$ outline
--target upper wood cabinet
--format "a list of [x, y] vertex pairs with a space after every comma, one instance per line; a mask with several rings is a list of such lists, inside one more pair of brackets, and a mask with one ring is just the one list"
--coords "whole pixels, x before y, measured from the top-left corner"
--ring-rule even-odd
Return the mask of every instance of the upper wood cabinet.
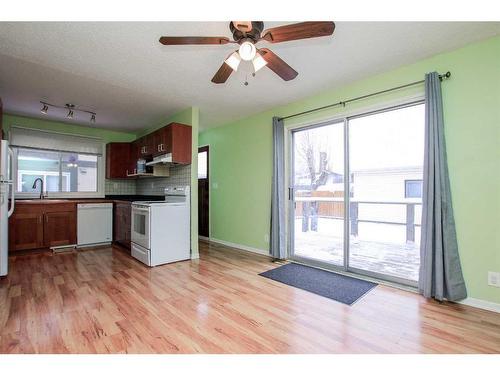
[[3, 105], [1, 97], [0, 100], [0, 140], [3, 139]]
[[106, 179], [116, 179], [127, 178], [127, 173], [133, 173], [130, 162], [131, 156], [131, 143], [119, 142], [114, 142], [106, 144]]
[[106, 144], [106, 178], [110, 179], [117, 178], [127, 178], [127, 176], [136, 173], [137, 159], [143, 159], [150, 160], [154, 157], [166, 154], [172, 154], [172, 162], [178, 164], [190, 164], [192, 160], [191, 156], [192, 148], [192, 127], [187, 125], [178, 123], [170, 123], [170, 124], [136, 140], [130, 143], [116, 142]]
[[172, 153], [172, 162], [180, 164], [191, 164], [192, 140], [192, 128], [187, 125], [176, 123], [171, 123], [155, 132], [156, 146], [156, 155]]

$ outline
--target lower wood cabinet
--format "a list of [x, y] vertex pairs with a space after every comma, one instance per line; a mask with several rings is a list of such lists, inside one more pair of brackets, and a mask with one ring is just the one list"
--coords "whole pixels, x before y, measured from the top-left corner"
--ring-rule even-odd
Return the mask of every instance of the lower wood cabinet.
[[40, 204], [28, 204], [16, 203], [16, 208], [14, 213], [9, 220], [9, 252], [47, 247], [52, 247], [76, 244], [77, 240], [76, 227], [76, 207], [75, 203], [53, 204], [42, 203]]
[[43, 226], [44, 242], [45, 247], [55, 247], [76, 244], [77, 240], [76, 235], [76, 218], [75, 211], [64, 211], [62, 212], [48, 212], [44, 214], [44, 224]]
[[113, 235], [115, 243], [117, 243], [129, 249], [131, 248], [131, 202], [115, 202], [114, 210], [113, 231]]
[[12, 251], [24, 250], [40, 248], [44, 246], [43, 225], [43, 213], [38, 212], [34, 213], [15, 213], [9, 220], [9, 250]]

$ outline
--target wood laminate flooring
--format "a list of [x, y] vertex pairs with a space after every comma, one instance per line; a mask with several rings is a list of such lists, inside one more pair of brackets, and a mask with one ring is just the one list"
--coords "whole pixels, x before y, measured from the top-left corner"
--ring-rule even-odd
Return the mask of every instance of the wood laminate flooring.
[[79, 252], [55, 254], [48, 253], [20, 255], [10, 258], [9, 276], [0, 280], [0, 353], [500, 353], [500, 314], [451, 303], [440, 304], [410, 292], [380, 285], [351, 307], [257, 275], [276, 266], [268, 258], [217, 245], [200, 242], [201, 259], [149, 268], [136, 261], [122, 250], [112, 247]]

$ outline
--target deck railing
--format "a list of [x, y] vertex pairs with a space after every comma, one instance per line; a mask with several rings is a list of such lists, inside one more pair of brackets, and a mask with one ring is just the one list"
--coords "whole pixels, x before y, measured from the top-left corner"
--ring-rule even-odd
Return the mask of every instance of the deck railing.
[[[358, 224], [363, 223], [398, 225], [406, 227], [406, 241], [415, 242], [415, 228], [420, 226], [420, 223], [415, 222], [415, 207], [423, 204], [420, 202], [396, 201], [378, 201], [356, 200], [351, 198], [349, 204], [349, 211], [350, 231], [351, 235], [357, 236], [359, 231]], [[330, 197], [311, 197], [295, 196], [295, 202], [302, 204], [299, 211], [303, 220], [302, 229], [307, 232], [309, 217], [313, 223], [317, 222], [318, 217], [326, 217], [336, 219], [344, 219], [343, 210], [344, 202], [344, 198]], [[401, 205], [406, 207], [406, 219], [404, 222], [398, 221], [391, 221], [363, 219], [359, 218], [359, 205]], [[336, 214], [321, 215], [320, 212], [325, 211], [325, 207], [321, 208], [321, 203], [331, 203], [334, 205], [333, 210]], [[314, 210], [310, 210], [313, 204], [317, 205]]]

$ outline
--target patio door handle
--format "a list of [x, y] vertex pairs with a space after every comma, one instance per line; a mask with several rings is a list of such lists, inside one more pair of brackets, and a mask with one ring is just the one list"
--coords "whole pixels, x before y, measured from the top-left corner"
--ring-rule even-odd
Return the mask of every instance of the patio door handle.
[[288, 189], [288, 199], [291, 200], [293, 199], [293, 189], [294, 188], [290, 187]]

